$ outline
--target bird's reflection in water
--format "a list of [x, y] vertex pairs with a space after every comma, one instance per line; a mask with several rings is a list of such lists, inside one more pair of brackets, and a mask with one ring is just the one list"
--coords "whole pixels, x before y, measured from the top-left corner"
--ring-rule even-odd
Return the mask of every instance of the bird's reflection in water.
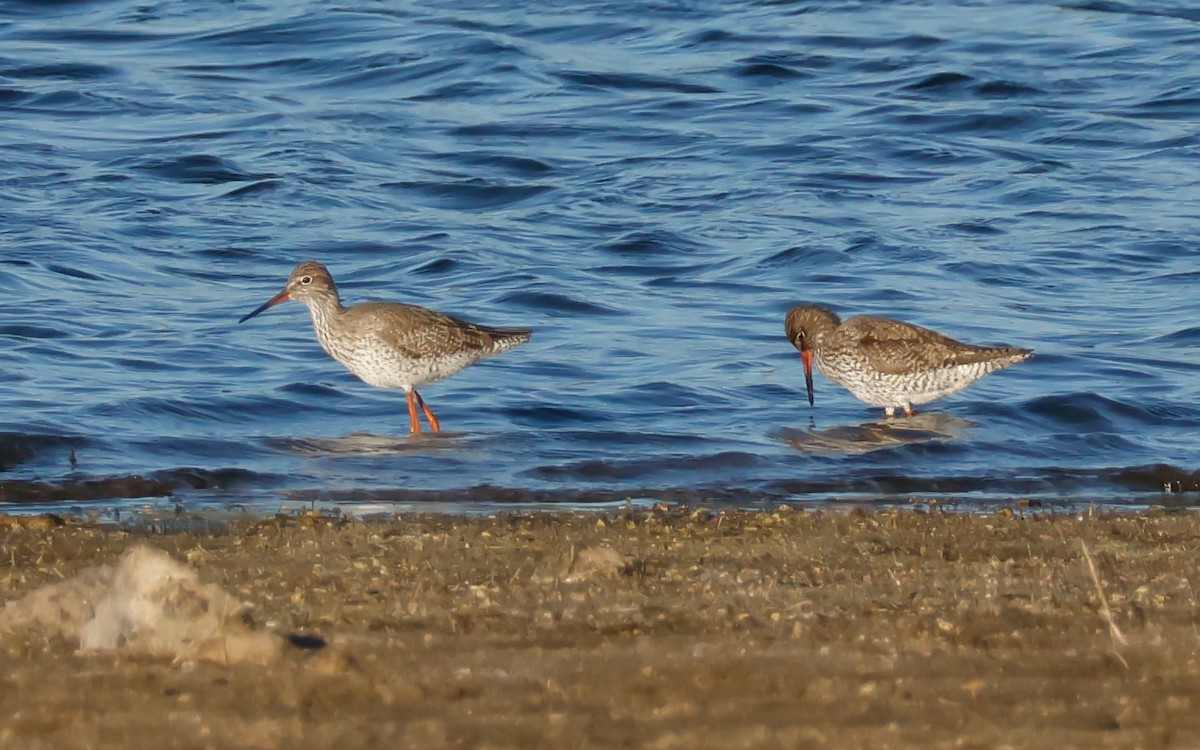
[[348, 456], [352, 457], [409, 454], [461, 448], [468, 442], [466, 433], [438, 432], [413, 435], [378, 435], [367, 433], [353, 433], [340, 437], [281, 438], [268, 441], [269, 446], [281, 451], [314, 458]]
[[821, 454], [863, 454], [878, 450], [905, 445], [949, 441], [957, 438], [974, 423], [944, 413], [932, 412], [922, 412], [911, 417], [889, 418], [875, 422], [869, 422], [856, 425], [841, 425], [825, 429], [812, 428], [805, 430], [786, 428], [780, 431], [780, 437], [795, 449], [808, 453]]

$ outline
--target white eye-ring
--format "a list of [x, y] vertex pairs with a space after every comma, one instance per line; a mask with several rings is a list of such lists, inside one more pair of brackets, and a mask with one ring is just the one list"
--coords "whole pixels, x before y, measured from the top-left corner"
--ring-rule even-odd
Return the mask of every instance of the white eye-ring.
[[306, 285], [310, 284], [314, 279], [310, 276], [305, 276], [300, 279], [300, 283]]

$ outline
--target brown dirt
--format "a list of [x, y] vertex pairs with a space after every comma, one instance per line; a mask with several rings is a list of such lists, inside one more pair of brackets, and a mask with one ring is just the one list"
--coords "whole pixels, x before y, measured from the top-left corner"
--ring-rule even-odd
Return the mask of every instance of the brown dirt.
[[[186, 663], [117, 654], [80, 656], [73, 645], [35, 633], [0, 640], [0, 748], [357, 748], [361, 747], [734, 748], [786, 747], [1072, 748], [1200, 746], [1200, 640], [1196, 591], [1200, 522], [1196, 515], [976, 516], [900, 511], [782, 511], [773, 513], [656, 510], [605, 515], [543, 514], [471, 518], [429, 515], [363, 523], [312, 517], [233, 522], [210, 532], [121, 531], [35, 519], [0, 519], [0, 602], [99, 563], [112, 563], [131, 545], [145, 542], [193, 565], [204, 579], [253, 604], [257, 624], [286, 633], [320, 634], [330, 645], [320, 650], [293, 649], [271, 666]], [[1118, 634], [1108, 626], [1096, 584], [1101, 584]]]

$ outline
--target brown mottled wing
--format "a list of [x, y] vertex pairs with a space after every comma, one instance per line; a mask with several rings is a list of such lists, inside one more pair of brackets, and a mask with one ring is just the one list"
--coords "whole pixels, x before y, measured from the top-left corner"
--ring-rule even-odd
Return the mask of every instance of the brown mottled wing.
[[[885, 318], [861, 316], [846, 321], [838, 332], [839, 337], [845, 336], [848, 342], [855, 341], [860, 350], [878, 371], [889, 374], [902, 374], [994, 360], [1003, 347], [987, 347], [968, 345], [926, 328]], [[1010, 349], [1014, 354], [1022, 350]]]
[[353, 315], [357, 333], [360, 337], [380, 339], [410, 359], [423, 359], [443, 357], [451, 353], [478, 352], [482, 355], [494, 350], [496, 339], [522, 333], [473, 324], [423, 307], [399, 303], [363, 303], [346, 311]]

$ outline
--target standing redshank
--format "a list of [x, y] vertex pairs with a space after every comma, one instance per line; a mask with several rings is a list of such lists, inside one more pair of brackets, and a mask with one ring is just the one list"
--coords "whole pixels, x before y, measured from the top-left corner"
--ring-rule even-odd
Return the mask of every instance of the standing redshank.
[[858, 316], [842, 322], [836, 314], [822, 306], [809, 304], [793, 307], [786, 316], [786, 332], [789, 340], [800, 352], [804, 365], [807, 394], [810, 405], [814, 403], [812, 369], [814, 361], [821, 374], [845, 387], [858, 399], [871, 405], [885, 407], [885, 416], [892, 417], [898, 406], [910, 417], [914, 414], [913, 405], [926, 403], [961, 390], [989, 373], [1025, 360], [1032, 354], [1031, 350], [1011, 347], [976, 346], [962, 343], [926, 328], [882, 317]]
[[416, 406], [420, 405], [433, 432], [440, 431], [439, 422], [417, 391], [417, 387], [444, 379], [479, 360], [511, 349], [529, 340], [530, 329], [501, 329], [474, 324], [421, 307], [402, 303], [378, 302], [361, 303], [347, 308], [342, 305], [335, 283], [325, 266], [309, 260], [299, 264], [291, 274], [283, 291], [240, 319], [239, 324], [278, 304], [290, 300], [302, 302], [310, 311], [318, 341], [326, 352], [366, 383], [375, 387], [404, 390], [407, 395], [411, 434], [421, 432]]

